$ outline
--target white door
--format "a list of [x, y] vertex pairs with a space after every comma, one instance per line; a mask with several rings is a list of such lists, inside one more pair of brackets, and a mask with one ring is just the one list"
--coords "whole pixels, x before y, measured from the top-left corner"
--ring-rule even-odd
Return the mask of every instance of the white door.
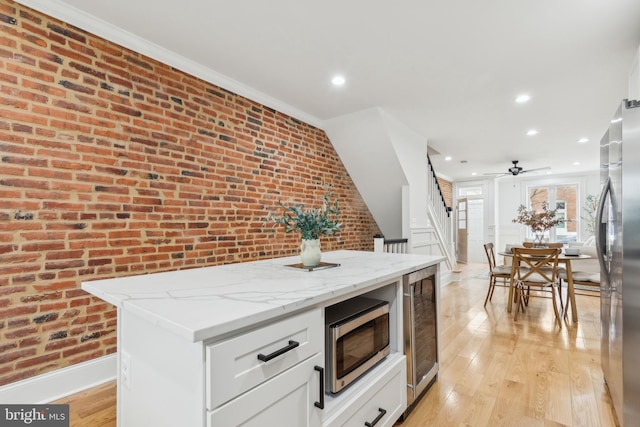
[[471, 263], [486, 262], [486, 256], [484, 252], [483, 246], [485, 242], [484, 213], [484, 200], [482, 199], [469, 198], [467, 201], [467, 262]]
[[457, 205], [457, 260], [458, 262], [467, 263], [467, 198], [463, 198], [458, 200]]

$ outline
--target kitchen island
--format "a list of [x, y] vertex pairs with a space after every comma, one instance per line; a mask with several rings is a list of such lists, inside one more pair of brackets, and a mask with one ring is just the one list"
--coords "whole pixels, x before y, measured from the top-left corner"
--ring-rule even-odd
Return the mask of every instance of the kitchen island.
[[[390, 406], [377, 426], [391, 425], [406, 408], [406, 371], [402, 340], [402, 277], [407, 273], [441, 263], [444, 257], [406, 254], [393, 254], [351, 251], [336, 251], [323, 254], [323, 261], [340, 266], [310, 271], [289, 266], [299, 262], [298, 256], [211, 267], [85, 282], [82, 289], [117, 306], [118, 313], [118, 425], [122, 427], [146, 425], [163, 426], [227, 426], [239, 424], [269, 426], [319, 426], [350, 425], [353, 416], [371, 400], [389, 401]], [[389, 301], [391, 354], [355, 384], [336, 396], [322, 395], [324, 358], [324, 308], [359, 295], [365, 295]], [[266, 363], [256, 359], [256, 354], [267, 354], [275, 351], [291, 340], [299, 344], [296, 348]], [[363, 414], [370, 421], [378, 416]]]

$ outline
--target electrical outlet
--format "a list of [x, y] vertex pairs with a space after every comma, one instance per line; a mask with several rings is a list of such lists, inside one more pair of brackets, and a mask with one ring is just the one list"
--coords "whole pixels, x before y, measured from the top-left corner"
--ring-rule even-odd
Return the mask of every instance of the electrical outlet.
[[126, 388], [131, 389], [131, 358], [129, 354], [125, 352], [121, 352], [121, 358], [120, 363], [121, 375], [120, 379], [122, 383]]

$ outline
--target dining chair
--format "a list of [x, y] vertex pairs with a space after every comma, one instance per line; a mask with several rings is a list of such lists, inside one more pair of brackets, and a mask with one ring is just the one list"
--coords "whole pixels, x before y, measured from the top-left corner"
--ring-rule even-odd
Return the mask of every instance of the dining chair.
[[[558, 258], [561, 251], [559, 248], [513, 248], [514, 260], [516, 264], [514, 275], [514, 284], [516, 292], [517, 307], [514, 317], [516, 321], [521, 308], [523, 312], [528, 305], [531, 297], [552, 298], [554, 311], [559, 327], [562, 328], [562, 323], [556, 300], [556, 288], [558, 285]], [[545, 296], [544, 293], [551, 294], [551, 296]], [[533, 293], [531, 288], [537, 288]]]
[[[558, 294], [561, 307], [562, 311], [564, 309], [564, 305], [562, 294], [562, 281], [558, 281]], [[562, 249], [564, 245], [562, 242], [552, 242], [550, 243], [545, 243], [545, 248], [558, 248]], [[524, 242], [523, 245], [526, 248], [533, 248], [535, 247], [533, 242]], [[558, 266], [558, 274], [560, 274], [560, 271], [565, 269], [564, 265], [560, 264]]]
[[483, 245], [489, 266], [489, 285], [484, 304], [484, 307], [492, 298], [494, 289], [497, 283], [497, 279], [502, 279], [504, 284], [500, 286], [509, 286], [506, 281], [511, 279], [511, 265], [496, 265], [495, 251], [493, 243], [487, 243]]
[[[576, 270], [578, 271], [572, 271], [573, 285], [580, 285], [594, 288], [594, 292], [595, 290], [600, 287], [600, 274], [591, 272]], [[568, 278], [567, 271], [563, 269], [558, 269], [558, 277], [561, 285], [562, 281], [568, 282]]]

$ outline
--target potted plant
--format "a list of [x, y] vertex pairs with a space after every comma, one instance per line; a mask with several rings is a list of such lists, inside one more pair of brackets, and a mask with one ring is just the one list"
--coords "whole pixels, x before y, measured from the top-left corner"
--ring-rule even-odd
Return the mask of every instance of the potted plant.
[[587, 195], [586, 200], [584, 207], [585, 216], [580, 217], [586, 222], [586, 231], [592, 235], [594, 235], [596, 231], [596, 218], [595, 213], [597, 209], [598, 205], [598, 195]]
[[534, 242], [536, 246], [543, 246], [544, 233], [549, 229], [564, 222], [562, 219], [556, 216], [556, 210], [550, 210], [545, 202], [542, 207], [542, 211], [538, 212], [534, 210], [528, 210], [525, 205], [520, 205], [517, 210], [518, 215], [512, 222], [522, 224], [528, 226], [535, 236]]
[[324, 235], [327, 236], [335, 234], [339, 232], [342, 225], [339, 221], [339, 210], [338, 201], [331, 203], [328, 196], [325, 195], [322, 199], [323, 205], [319, 208], [313, 208], [305, 209], [303, 204], [297, 203], [290, 206], [286, 206], [279, 200], [279, 204], [283, 211], [280, 215], [269, 214], [267, 218], [267, 222], [275, 224], [283, 225], [286, 233], [299, 232], [302, 240], [301, 249], [301, 258], [302, 264], [306, 267], [314, 267], [319, 265], [321, 259], [320, 236]]

